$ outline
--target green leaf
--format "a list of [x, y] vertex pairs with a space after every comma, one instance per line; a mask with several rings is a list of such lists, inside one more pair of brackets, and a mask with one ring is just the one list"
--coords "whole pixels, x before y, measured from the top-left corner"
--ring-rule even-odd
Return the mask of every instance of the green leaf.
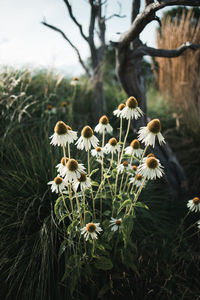
[[60, 202], [62, 201], [62, 197], [59, 197], [56, 201], [55, 205], [54, 206], [54, 211], [57, 218], [58, 219], [60, 219]]
[[127, 246], [127, 242], [129, 241], [131, 232], [132, 232], [134, 220], [134, 217], [132, 216], [125, 216], [122, 221], [122, 230], [124, 243], [125, 249]]
[[99, 171], [99, 167], [98, 169], [95, 169], [91, 171], [90, 176], [90, 177], [98, 171]]
[[95, 262], [95, 267], [98, 269], [105, 270], [109, 270], [113, 268], [113, 264], [110, 258], [104, 257], [106, 256], [100, 256], [102, 257], [98, 257]]
[[127, 200], [125, 200], [119, 208], [117, 213], [118, 215], [125, 206], [126, 208], [126, 206], [131, 204], [133, 202], [129, 199]]
[[144, 203], [140, 202], [136, 202], [135, 206], [137, 207], [141, 207], [149, 210], [149, 207]]
[[106, 210], [107, 211], [103, 212], [103, 215], [108, 216], [110, 216], [111, 212], [112, 211]]
[[92, 185], [98, 187], [99, 185], [99, 183], [95, 181], [92, 181]]
[[59, 247], [58, 258], [59, 260], [61, 256], [64, 252], [66, 248], [67, 240], [68, 239], [64, 239], [64, 240], [61, 244], [60, 249]]

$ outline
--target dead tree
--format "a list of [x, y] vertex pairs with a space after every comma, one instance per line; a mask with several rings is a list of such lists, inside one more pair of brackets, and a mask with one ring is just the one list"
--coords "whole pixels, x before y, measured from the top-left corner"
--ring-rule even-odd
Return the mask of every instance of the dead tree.
[[[114, 14], [110, 16], [106, 17], [106, 9], [108, 0], [88, 0], [90, 7], [90, 18], [89, 23], [88, 34], [85, 34], [82, 26], [74, 15], [72, 7], [69, 0], [63, 0], [65, 4], [71, 19], [77, 27], [79, 29], [81, 37], [83, 38], [88, 45], [90, 50], [91, 64], [91, 68], [90, 70], [81, 57], [81, 54], [77, 46], [75, 46], [65, 33], [60, 29], [48, 23], [44, 20], [42, 24], [55, 31], [61, 34], [63, 38], [67, 41], [77, 54], [80, 63], [91, 82], [94, 93], [93, 109], [94, 121], [98, 122], [99, 119], [103, 114], [106, 108], [103, 84], [103, 79], [102, 68], [106, 46], [105, 39], [106, 26], [106, 22], [113, 17], [125, 17], [121, 15], [119, 10], [119, 14]], [[95, 42], [95, 38], [96, 32], [99, 40], [99, 45], [97, 46]], [[119, 5], [119, 9], [121, 8]]]
[[[155, 20], [161, 25], [160, 19], [156, 16], [156, 12], [167, 6], [179, 5], [196, 6], [200, 6], [200, 0], [161, 0], [157, 1], [151, 0], [146, 0], [144, 10], [140, 11], [141, 0], [132, 0], [131, 24], [130, 29], [121, 35], [119, 42], [111, 42], [116, 50], [116, 71], [120, 82], [127, 95], [136, 97], [140, 107], [145, 113], [144, 118], [139, 119], [135, 126], [138, 128], [145, 125], [147, 121], [146, 118], [147, 114], [146, 103], [146, 95], [144, 75], [142, 69], [142, 60], [145, 55], [153, 57], [157, 56], [171, 58], [179, 56], [188, 49], [190, 49], [194, 51], [200, 48], [200, 45], [195, 45], [187, 41], [177, 49], [170, 50], [166, 49], [156, 49], [143, 44], [139, 37], [144, 28], [151, 22]], [[179, 191], [185, 179], [183, 171], [175, 156], [168, 145], [162, 148], [157, 145], [155, 152], [165, 167], [166, 173], [166, 178], [173, 194]]]

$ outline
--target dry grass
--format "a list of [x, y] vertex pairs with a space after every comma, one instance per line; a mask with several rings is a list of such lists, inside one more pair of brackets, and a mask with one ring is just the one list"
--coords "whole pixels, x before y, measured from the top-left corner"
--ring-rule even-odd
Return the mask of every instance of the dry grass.
[[[200, 50], [194, 51], [190, 50], [186, 50], [186, 52], [180, 57], [168, 59], [159, 57], [155, 59], [159, 66], [159, 71], [155, 74], [160, 91], [165, 95], [169, 102], [173, 105], [183, 124], [185, 124], [186, 128], [192, 130], [193, 136], [198, 136], [200, 132], [200, 57]], [[172, 20], [170, 17], [166, 19], [165, 24], [157, 35], [157, 48], [173, 49], [178, 47], [187, 41], [197, 44], [200, 42], [200, 22], [194, 21], [192, 9], [187, 14], [183, 13], [181, 19]]]

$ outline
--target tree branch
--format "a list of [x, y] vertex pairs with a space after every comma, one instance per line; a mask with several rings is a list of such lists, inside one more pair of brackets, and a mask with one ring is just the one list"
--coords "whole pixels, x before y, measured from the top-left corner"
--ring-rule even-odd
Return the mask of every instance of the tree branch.
[[68, 9], [69, 14], [74, 23], [77, 25], [80, 31], [82, 37], [88, 42], [88, 37], [83, 33], [83, 29], [82, 26], [77, 20], [73, 14], [71, 5], [70, 5], [68, 0], [63, 0], [65, 3]]
[[133, 0], [132, 3], [131, 19], [131, 23], [133, 23], [133, 22], [137, 16], [139, 14], [141, 1], [139, 0]]
[[180, 5], [195, 6], [199, 6], [200, 4], [200, 0], [162, 0], [155, 2], [148, 5], [144, 8], [143, 12], [137, 15], [129, 30], [121, 36], [120, 45], [122, 47], [126, 47], [136, 38], [137, 38], [146, 26], [148, 24], [155, 19], [155, 15], [156, 11], [168, 6]]
[[200, 44], [193, 44], [189, 42], [186, 42], [179, 47], [175, 49], [158, 49], [150, 47], [144, 46], [142, 46], [133, 51], [130, 57], [131, 59], [136, 58], [142, 57], [146, 55], [148, 55], [154, 57], [163, 57], [170, 58], [177, 57], [181, 55], [188, 49], [195, 51], [198, 49], [200, 49]]
[[42, 21], [41, 23], [47, 27], [50, 28], [55, 31], [61, 34], [63, 37], [70, 45], [75, 51], [78, 57], [78, 59], [83, 68], [88, 76], [89, 77], [91, 77], [91, 75], [89, 71], [89, 70], [85, 64], [82, 59], [79, 51], [77, 47], [73, 44], [62, 30], [52, 25], [47, 23], [46, 21]]

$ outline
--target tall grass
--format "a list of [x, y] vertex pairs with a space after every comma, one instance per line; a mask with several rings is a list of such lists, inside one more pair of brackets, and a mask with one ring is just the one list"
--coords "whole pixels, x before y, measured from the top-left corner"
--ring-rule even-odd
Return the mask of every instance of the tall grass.
[[[176, 111], [180, 119], [180, 124], [186, 127], [186, 130], [198, 141], [198, 137], [200, 133], [200, 98], [199, 94], [200, 86], [200, 50], [195, 51], [187, 50], [182, 56], [170, 59], [164, 58], [156, 58], [159, 67], [158, 72], [155, 72], [157, 82], [160, 90], [166, 97], [168, 101]], [[198, 44], [200, 39], [200, 23], [193, 18], [193, 11], [191, 10], [186, 14], [184, 11], [181, 18], [172, 19], [168, 17], [165, 21], [163, 26], [160, 31], [157, 32], [157, 48], [173, 49], [178, 47], [188, 41], [195, 44]]]

